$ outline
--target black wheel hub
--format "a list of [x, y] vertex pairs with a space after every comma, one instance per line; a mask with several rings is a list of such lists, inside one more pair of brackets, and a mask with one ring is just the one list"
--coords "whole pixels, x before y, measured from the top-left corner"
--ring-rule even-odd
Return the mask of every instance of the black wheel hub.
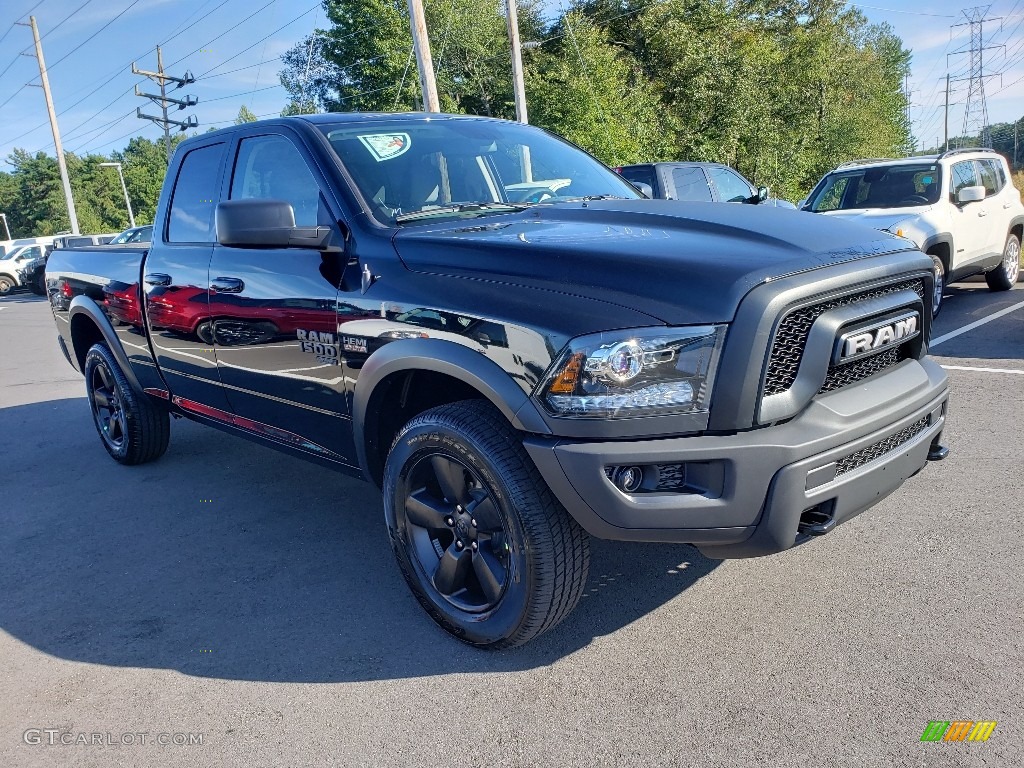
[[407, 475], [406, 496], [404, 502], [406, 543], [422, 580], [429, 584], [450, 604], [463, 611], [479, 613], [492, 609], [499, 603], [509, 581], [510, 567], [509, 536], [492, 494], [475, 471], [459, 459], [444, 453], [432, 453], [416, 459]]
[[93, 414], [104, 440], [113, 448], [120, 449], [126, 438], [126, 418], [123, 404], [113, 375], [105, 363], [100, 363], [92, 370], [91, 385], [91, 403]]

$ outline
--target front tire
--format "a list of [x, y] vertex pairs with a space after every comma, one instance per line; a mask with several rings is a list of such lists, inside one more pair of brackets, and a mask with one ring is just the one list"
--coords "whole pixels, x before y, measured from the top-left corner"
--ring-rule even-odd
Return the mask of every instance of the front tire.
[[46, 296], [45, 277], [41, 274], [36, 280], [29, 284], [30, 291], [34, 294], [40, 296]]
[[0, 296], [6, 295], [12, 291], [16, 286], [15, 280], [5, 275], [0, 275]]
[[984, 274], [990, 291], [1004, 291], [1012, 289], [1019, 277], [1020, 269], [1020, 250], [1021, 246], [1020, 239], [1014, 234], [1009, 234], [1003, 253], [1003, 259], [999, 266]]
[[383, 492], [386, 521], [394, 554], [411, 590], [433, 620], [458, 639], [475, 646], [495, 649], [522, 645], [556, 625], [570, 613], [582, 595], [588, 572], [589, 537], [553, 496], [522, 447], [520, 436], [488, 402], [470, 400], [439, 406], [416, 416], [400, 431], [385, 464]]
[[87, 391], [95, 426], [105, 448], [112, 458], [125, 465], [135, 465], [152, 461], [162, 456], [168, 447], [170, 431], [169, 413], [144, 395], [140, 395], [134, 391], [105, 343], [96, 343], [87, 353], [84, 369]]
[[943, 305], [943, 296], [946, 285], [946, 271], [945, 266], [941, 258], [935, 254], [929, 254], [933, 262], [933, 276], [934, 274], [932, 301], [932, 318], [937, 317]]

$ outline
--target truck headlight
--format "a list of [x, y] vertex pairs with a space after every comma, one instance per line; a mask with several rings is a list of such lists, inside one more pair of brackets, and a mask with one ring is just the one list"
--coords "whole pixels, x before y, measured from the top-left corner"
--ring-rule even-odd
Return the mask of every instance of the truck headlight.
[[572, 340], [549, 370], [535, 392], [549, 412], [559, 416], [590, 418], [614, 418], [669, 413], [699, 412], [708, 410], [715, 371], [726, 328], [723, 324], [692, 327], [660, 327], [607, 332], [580, 337]]

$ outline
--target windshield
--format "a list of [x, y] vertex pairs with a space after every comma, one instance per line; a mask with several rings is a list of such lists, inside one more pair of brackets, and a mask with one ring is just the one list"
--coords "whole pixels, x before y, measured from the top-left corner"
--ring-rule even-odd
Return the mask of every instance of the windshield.
[[608, 197], [639, 199], [639, 193], [622, 178], [583, 151], [539, 129], [516, 123], [466, 119], [440, 119], [427, 121], [397, 120], [321, 127], [362, 194], [380, 218], [390, 224], [510, 212], [535, 203], [585, 198]]
[[938, 201], [941, 183], [939, 167], [933, 163], [923, 164], [906, 164], [849, 169], [835, 172], [826, 177], [808, 206], [814, 212], [856, 209], [910, 207], [933, 204]]
[[26, 248], [26, 246], [15, 246], [2, 255], [0, 255], [0, 260], [5, 260], [14, 258]]

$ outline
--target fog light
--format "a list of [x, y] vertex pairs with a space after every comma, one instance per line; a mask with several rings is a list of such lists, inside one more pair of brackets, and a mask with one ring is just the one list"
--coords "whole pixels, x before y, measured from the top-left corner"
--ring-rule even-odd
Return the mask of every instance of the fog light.
[[619, 467], [614, 474], [613, 481], [618, 488], [623, 491], [628, 493], [632, 493], [636, 491], [641, 487], [643, 480], [643, 470], [637, 466], [629, 466], [627, 467]]

